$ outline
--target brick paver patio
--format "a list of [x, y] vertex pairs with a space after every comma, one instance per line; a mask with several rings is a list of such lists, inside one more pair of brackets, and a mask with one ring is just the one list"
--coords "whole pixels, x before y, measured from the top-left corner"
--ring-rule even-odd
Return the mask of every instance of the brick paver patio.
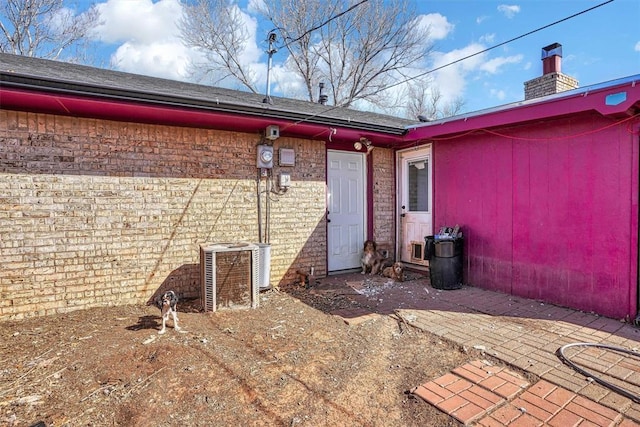
[[[475, 361], [460, 367], [445, 375], [422, 384], [409, 385], [414, 395], [437, 407], [466, 425], [488, 426], [640, 426], [640, 356], [634, 353], [640, 346], [640, 329], [626, 322], [517, 297], [467, 286], [456, 290], [438, 290], [431, 287], [428, 278], [415, 274], [414, 279], [401, 283], [388, 284], [387, 279], [353, 274], [329, 277], [318, 282], [318, 288], [341, 286], [354, 289], [349, 296], [357, 305], [333, 312], [350, 324], [358, 324], [378, 315], [396, 315], [415, 327], [434, 334], [466, 348], [478, 349], [500, 360], [513, 370], [492, 366], [486, 361]], [[565, 350], [565, 355], [595, 376], [620, 387], [628, 392], [627, 396], [618, 393], [581, 374], [562, 362], [557, 354], [559, 348], [573, 343], [591, 343], [622, 348], [632, 352], [627, 354], [594, 347], [575, 347]], [[535, 375], [540, 380], [530, 385], [517, 370]]]

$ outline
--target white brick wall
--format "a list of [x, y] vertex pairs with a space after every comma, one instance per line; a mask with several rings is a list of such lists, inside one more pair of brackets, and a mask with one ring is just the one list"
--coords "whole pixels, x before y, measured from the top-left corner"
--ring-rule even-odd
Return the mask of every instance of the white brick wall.
[[[159, 287], [172, 287], [185, 296], [197, 296], [199, 292], [199, 245], [205, 242], [258, 241], [255, 147], [261, 142], [258, 135], [22, 113], [2, 110], [0, 118], [0, 320], [65, 312], [88, 307], [145, 302]], [[294, 185], [286, 194], [274, 197], [271, 203], [272, 284], [276, 285], [293, 280], [295, 269], [313, 264], [318, 275], [326, 274], [325, 189], [325, 148], [322, 142], [281, 138], [274, 145], [296, 149], [296, 166], [288, 169]]]
[[[199, 296], [199, 244], [207, 242], [258, 241], [256, 145], [263, 143], [258, 135], [230, 132], [74, 118], [0, 110], [0, 320], [61, 313], [84, 308], [146, 302], [159, 288], [171, 288], [188, 297]], [[325, 173], [326, 151], [323, 142], [280, 137], [273, 146], [295, 149], [296, 167], [275, 167], [273, 173], [276, 179], [280, 171], [290, 172], [293, 186], [286, 194], [271, 197], [271, 284], [278, 285], [294, 281], [296, 268], [314, 266], [317, 276], [326, 275]], [[393, 158], [393, 151], [377, 148], [372, 153], [374, 161], [374, 235], [377, 240], [393, 242], [394, 237]]]

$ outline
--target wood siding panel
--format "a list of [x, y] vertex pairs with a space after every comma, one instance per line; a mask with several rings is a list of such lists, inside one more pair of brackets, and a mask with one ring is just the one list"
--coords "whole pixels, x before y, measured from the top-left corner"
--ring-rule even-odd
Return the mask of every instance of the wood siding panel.
[[511, 149], [498, 141], [494, 143], [487, 136], [466, 142], [463, 150], [459, 150], [456, 144], [439, 144], [434, 160], [436, 165], [434, 170], [436, 230], [443, 225], [452, 226], [458, 223], [464, 227], [466, 252], [464, 273], [468, 281], [470, 273], [475, 283], [485, 288], [507, 292], [511, 292], [512, 217], [511, 176], [504, 173], [511, 170]]
[[465, 234], [465, 279], [469, 284], [615, 317], [635, 316], [637, 291], [637, 234], [638, 162], [637, 143], [623, 125], [605, 129], [611, 122], [595, 114], [499, 131], [506, 136], [483, 133], [434, 143], [435, 226], [461, 224]]

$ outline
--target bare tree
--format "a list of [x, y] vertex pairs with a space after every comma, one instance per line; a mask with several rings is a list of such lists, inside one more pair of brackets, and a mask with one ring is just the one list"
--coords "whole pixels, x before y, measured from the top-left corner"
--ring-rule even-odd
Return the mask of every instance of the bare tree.
[[0, 10], [0, 51], [14, 54], [52, 59], [59, 59], [67, 54], [68, 50], [86, 40], [86, 36], [98, 20], [99, 14], [94, 4], [81, 14], [74, 14], [73, 10], [65, 7], [62, 0], [2, 0]]
[[[316, 0], [305, 0], [301, 1], [291, 0], [279, 0], [275, 3], [268, 5], [264, 3], [265, 8], [261, 12], [269, 18], [275, 26], [274, 31], [279, 32], [289, 54], [285, 66], [299, 77], [303, 83], [306, 92], [305, 97], [310, 101], [317, 101], [315, 88], [319, 82], [328, 83], [330, 87], [332, 82], [323, 75], [320, 67], [321, 59], [319, 55], [315, 54], [315, 41], [319, 39], [319, 35], [310, 29], [318, 27], [336, 13], [336, 2], [332, 0], [322, 4]], [[297, 51], [307, 54], [293, 54]]]
[[444, 101], [441, 92], [438, 87], [431, 85], [423, 80], [418, 80], [410, 83], [406, 95], [406, 118], [413, 119], [426, 120], [430, 121], [452, 116], [460, 112], [464, 106], [464, 100], [459, 97], [447, 102]]
[[463, 108], [466, 104], [464, 99], [460, 97], [456, 97], [456, 98], [444, 104], [440, 111], [441, 116], [438, 118], [450, 117], [461, 113]]
[[[281, 50], [287, 51], [286, 67], [301, 79], [306, 92], [305, 97], [311, 101], [317, 101], [317, 86], [321, 81], [325, 84], [335, 105], [350, 106], [357, 100], [365, 100], [373, 104], [384, 103], [386, 89], [399, 79], [406, 78], [406, 68], [424, 59], [429, 54], [428, 29], [418, 24], [414, 10], [410, 8], [407, 0], [273, 0], [263, 3], [262, 14], [271, 21], [276, 32], [280, 32]], [[241, 57], [244, 44], [249, 36], [235, 0], [195, 0], [185, 7], [185, 14], [180, 26], [183, 39], [188, 46], [197, 47], [205, 54], [209, 64], [206, 72], [217, 73], [223, 77], [232, 77], [250, 90], [256, 92], [254, 75], [249, 72]]]
[[242, 61], [242, 54], [250, 37], [240, 10], [237, 5], [226, 0], [198, 0], [194, 4], [184, 4], [184, 13], [178, 24], [182, 38], [186, 45], [201, 50], [207, 62], [191, 64], [193, 69], [204, 75], [212, 75], [218, 83], [229, 77], [233, 77], [241, 84], [252, 92], [257, 93], [255, 82], [257, 78]]
[[265, 3], [264, 13], [281, 32], [294, 69], [307, 86], [309, 100], [315, 101], [313, 88], [318, 81], [326, 81], [335, 105], [348, 107], [358, 100], [365, 100], [374, 104], [384, 104], [384, 91], [400, 78], [406, 77], [406, 70], [426, 57], [430, 51], [428, 41], [428, 28], [417, 24], [415, 12], [406, 0], [370, 0], [366, 1], [340, 0], [275, 0]]

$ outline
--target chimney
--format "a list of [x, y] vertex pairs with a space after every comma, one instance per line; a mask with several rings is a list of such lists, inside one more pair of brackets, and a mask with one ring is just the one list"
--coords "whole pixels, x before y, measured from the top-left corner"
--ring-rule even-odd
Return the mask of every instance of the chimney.
[[558, 43], [554, 43], [554, 44], [547, 46], [542, 49], [543, 75], [554, 73], [560, 73], [561, 71], [562, 46]]
[[328, 99], [328, 95], [324, 94], [324, 84], [325, 83], [321, 82], [319, 84], [319, 97], [318, 102], [323, 105], [324, 105], [327, 103]]
[[542, 51], [543, 72], [542, 76], [535, 78], [524, 83], [525, 87], [525, 100], [532, 99], [574, 89], [578, 87], [578, 81], [572, 77], [561, 73], [562, 45], [558, 43], [554, 43], [541, 49]]

